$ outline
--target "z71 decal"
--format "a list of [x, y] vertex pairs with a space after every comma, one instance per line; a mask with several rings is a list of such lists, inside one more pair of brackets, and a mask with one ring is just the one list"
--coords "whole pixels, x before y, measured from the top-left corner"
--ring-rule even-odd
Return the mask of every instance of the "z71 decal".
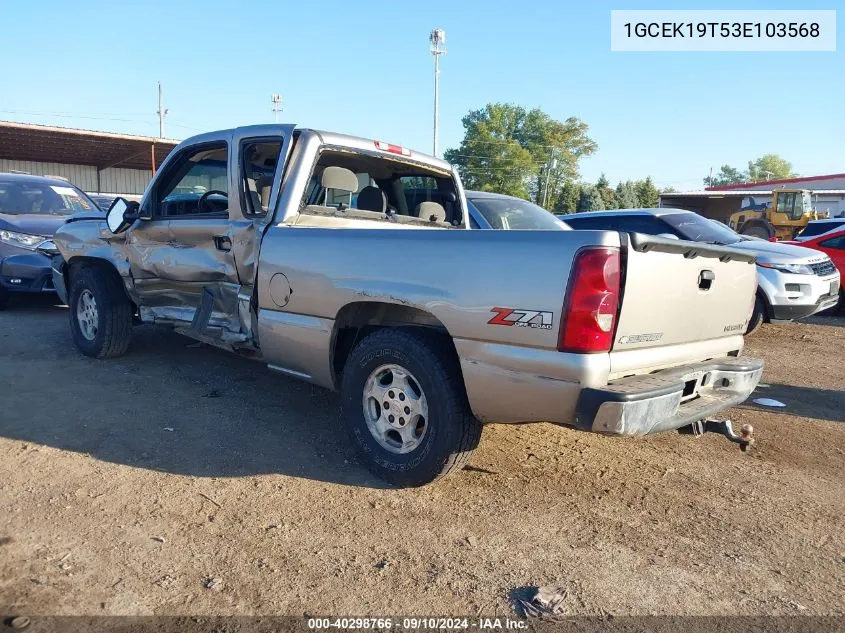
[[524, 327], [539, 329], [552, 329], [553, 317], [553, 313], [548, 311], [541, 311], [496, 307], [491, 310], [497, 314], [489, 320], [488, 324], [494, 325]]

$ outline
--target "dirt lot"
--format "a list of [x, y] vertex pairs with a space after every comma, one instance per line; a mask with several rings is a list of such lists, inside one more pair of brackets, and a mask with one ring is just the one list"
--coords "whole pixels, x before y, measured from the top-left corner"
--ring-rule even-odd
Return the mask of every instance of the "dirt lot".
[[511, 614], [509, 597], [521, 587], [552, 584], [565, 586], [571, 614], [845, 614], [845, 319], [823, 318], [810, 324], [768, 325], [749, 340], [749, 352], [766, 358], [765, 386], [757, 394], [786, 402], [785, 410], [760, 410], [748, 404], [730, 412], [733, 420], [754, 424], [759, 449], [746, 455], [720, 437], [693, 438], [671, 433], [645, 439], [611, 439], [548, 425], [487, 427], [469, 468], [431, 487], [413, 490], [389, 490], [357, 464], [338, 422], [336, 396], [158, 328], [137, 327], [129, 355], [106, 363], [81, 356], [72, 346], [64, 308], [29, 300], [0, 313], [0, 603], [5, 614]]

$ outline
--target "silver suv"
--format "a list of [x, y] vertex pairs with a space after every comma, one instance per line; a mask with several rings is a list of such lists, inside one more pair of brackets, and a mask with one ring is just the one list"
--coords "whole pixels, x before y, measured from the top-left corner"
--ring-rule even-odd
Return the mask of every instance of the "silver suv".
[[798, 246], [779, 243], [739, 235], [722, 223], [707, 219], [690, 211], [668, 208], [602, 211], [560, 216], [564, 221], [575, 229], [612, 230], [662, 236], [726, 246], [752, 252], [756, 257], [758, 276], [758, 290], [753, 314], [747, 332], [751, 332], [764, 321], [777, 320], [790, 320], [809, 316], [837, 305], [839, 293], [839, 273], [828, 256], [817, 251]]

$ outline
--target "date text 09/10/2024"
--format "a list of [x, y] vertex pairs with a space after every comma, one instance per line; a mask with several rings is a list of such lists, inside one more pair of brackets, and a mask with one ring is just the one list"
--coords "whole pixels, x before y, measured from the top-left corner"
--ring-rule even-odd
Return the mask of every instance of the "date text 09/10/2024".
[[349, 617], [351, 618], [308, 618], [307, 623], [308, 629], [317, 630], [339, 629], [354, 630], [388, 630], [392, 629], [413, 631], [414, 630], [465, 630], [469, 629], [488, 630], [520, 630], [529, 628], [527, 622], [523, 620], [511, 618], [470, 618], [408, 617], [399, 619], [390, 617], [380, 618], [375, 617], [371, 618]]

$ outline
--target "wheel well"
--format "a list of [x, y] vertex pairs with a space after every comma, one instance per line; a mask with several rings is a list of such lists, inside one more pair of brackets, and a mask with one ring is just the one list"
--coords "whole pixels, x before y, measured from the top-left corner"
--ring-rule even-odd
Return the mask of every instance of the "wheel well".
[[764, 321], [769, 322], [771, 318], [772, 314], [772, 308], [768, 298], [764, 291], [758, 287], [756, 292], [757, 296], [761, 299], [763, 305], [764, 313]]
[[111, 275], [120, 282], [120, 284], [133, 306], [133, 309], [138, 309], [131, 297], [126, 293], [126, 289], [122, 278], [113, 264], [106, 260], [100, 258], [79, 256], [74, 258], [67, 263], [63, 270], [63, 274], [66, 288], [69, 294], [70, 290], [71, 277], [72, 271], [84, 268], [94, 268], [102, 270]]
[[453, 342], [445, 325], [433, 315], [423, 310], [414, 307], [397, 304], [378, 302], [357, 302], [345, 305], [339, 312], [336, 318], [332, 340], [332, 366], [336, 382], [342, 372], [350, 352], [359, 341], [376, 330], [388, 327], [417, 328], [427, 330], [433, 336], [448, 340], [448, 347], [454, 355], [456, 363], [458, 358]]

